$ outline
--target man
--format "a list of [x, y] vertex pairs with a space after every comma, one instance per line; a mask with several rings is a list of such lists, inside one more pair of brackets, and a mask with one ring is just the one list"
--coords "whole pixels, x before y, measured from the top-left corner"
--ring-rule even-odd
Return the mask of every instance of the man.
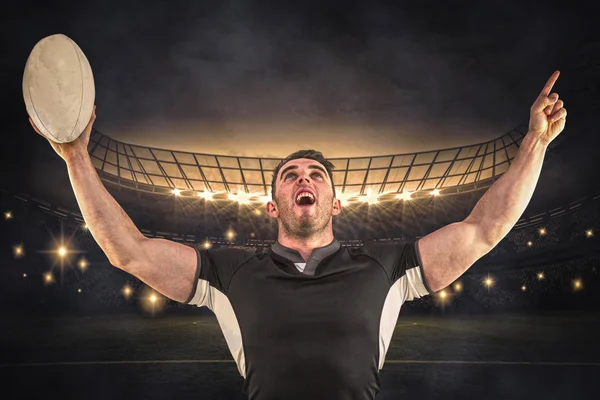
[[243, 390], [251, 399], [373, 399], [379, 391], [379, 376], [401, 306], [404, 302], [438, 291], [455, 281], [478, 259], [489, 252], [512, 228], [524, 211], [534, 191], [548, 144], [564, 129], [567, 114], [563, 103], [551, 90], [559, 74], [557, 70], [548, 81], [531, 108], [529, 130], [510, 168], [485, 194], [465, 220], [451, 224], [411, 243], [382, 243], [355, 248], [342, 248], [333, 236], [332, 217], [339, 214], [342, 208], [336, 196], [331, 171], [333, 166], [318, 152], [308, 150], [292, 154], [275, 169], [272, 184], [273, 200], [266, 205], [267, 213], [279, 222], [277, 243], [265, 251], [251, 252], [229, 248], [201, 251], [170, 241], [144, 237], [103, 186], [88, 155], [87, 146], [95, 114], [80, 138], [69, 144], [50, 143], [66, 163], [76, 197], [90, 231], [113, 265], [132, 274], [166, 296], [179, 302], [208, 307], [215, 313], [240, 373], [245, 379]]

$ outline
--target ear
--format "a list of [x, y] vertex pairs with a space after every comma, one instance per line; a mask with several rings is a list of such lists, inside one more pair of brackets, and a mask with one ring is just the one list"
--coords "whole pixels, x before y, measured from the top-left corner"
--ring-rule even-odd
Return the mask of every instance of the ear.
[[341, 202], [339, 199], [335, 199], [333, 205], [332, 215], [334, 216], [339, 215], [342, 209]]
[[268, 215], [274, 218], [278, 218], [279, 216], [277, 205], [273, 200], [270, 200], [266, 205], [266, 211]]

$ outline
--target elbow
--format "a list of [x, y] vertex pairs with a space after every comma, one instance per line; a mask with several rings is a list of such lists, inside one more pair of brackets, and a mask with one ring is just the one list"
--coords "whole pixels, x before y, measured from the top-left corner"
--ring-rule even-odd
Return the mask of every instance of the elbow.
[[512, 227], [507, 225], [492, 225], [486, 224], [479, 220], [475, 220], [470, 216], [463, 221], [475, 227], [475, 236], [472, 241], [477, 245], [478, 254], [482, 256], [490, 252], [508, 233]]
[[505, 238], [512, 227], [510, 226], [499, 226], [492, 229], [488, 232], [484, 232], [482, 240], [483, 242], [483, 247], [484, 255], [490, 252], [494, 248]]
[[124, 271], [137, 276], [138, 266], [144, 263], [143, 259], [145, 254], [143, 249], [146, 247], [146, 243], [149, 239], [144, 237], [143, 239], [137, 240], [128, 245], [126, 249], [110, 253], [107, 253], [108, 261], [114, 266]]
[[134, 262], [130, 261], [126, 262], [120, 260], [116, 260], [109, 258], [108, 257], [108, 261], [112, 266], [117, 268], [125, 272], [135, 275], [135, 271]]

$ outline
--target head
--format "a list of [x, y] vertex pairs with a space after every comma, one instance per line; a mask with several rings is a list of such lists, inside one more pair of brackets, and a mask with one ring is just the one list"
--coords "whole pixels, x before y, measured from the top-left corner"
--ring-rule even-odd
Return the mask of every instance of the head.
[[[272, 187], [272, 200], [267, 203], [267, 212], [270, 216], [278, 219], [280, 234], [283, 229], [287, 235], [305, 239], [328, 229], [332, 231], [332, 217], [339, 214], [341, 210], [340, 201], [336, 199], [332, 173], [334, 165], [322, 156], [321, 152], [313, 150], [300, 150], [290, 155], [280, 162], [273, 172]], [[301, 192], [308, 192], [312, 196], [297, 197]]]

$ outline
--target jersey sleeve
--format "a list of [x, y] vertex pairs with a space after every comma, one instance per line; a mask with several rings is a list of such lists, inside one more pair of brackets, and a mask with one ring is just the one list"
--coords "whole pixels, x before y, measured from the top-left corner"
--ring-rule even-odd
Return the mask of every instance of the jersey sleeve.
[[410, 301], [433, 293], [430, 288], [425, 278], [421, 259], [418, 247], [418, 240], [404, 243], [398, 242], [379, 242], [372, 246], [369, 250], [373, 257], [377, 258], [387, 273], [392, 285], [398, 289], [404, 301]]
[[194, 286], [188, 299], [184, 304], [194, 305], [199, 307], [206, 306], [212, 309], [214, 302], [214, 291], [216, 290], [227, 296], [227, 294], [230, 282], [237, 268], [254, 255], [254, 253], [238, 249], [228, 248], [223, 247], [215, 250], [202, 250], [196, 249], [197, 255], [197, 260], [196, 273], [194, 281]]

